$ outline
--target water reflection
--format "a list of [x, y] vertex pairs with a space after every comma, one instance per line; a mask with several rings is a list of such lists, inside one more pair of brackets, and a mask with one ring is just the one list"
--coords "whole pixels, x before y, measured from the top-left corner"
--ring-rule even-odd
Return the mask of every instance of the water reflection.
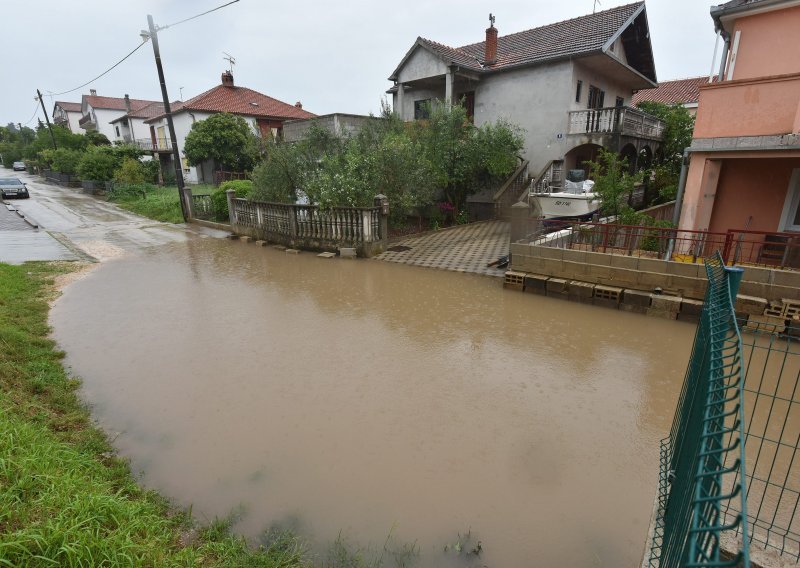
[[84, 378], [84, 394], [107, 430], [122, 432], [116, 443], [149, 484], [206, 516], [224, 515], [241, 502], [248, 511], [236, 528], [252, 537], [271, 524], [297, 518], [317, 542], [332, 542], [341, 531], [361, 542], [382, 543], [390, 531], [399, 542], [418, 542], [422, 565], [438, 565], [441, 546], [470, 529], [482, 543], [484, 563], [491, 565], [632, 566], [641, 556], [657, 475], [657, 441], [668, 430], [693, 334], [692, 326], [503, 290], [496, 280], [371, 261], [330, 260], [227, 241], [192, 239], [107, 264], [67, 290], [52, 314], [55, 333], [76, 373]]

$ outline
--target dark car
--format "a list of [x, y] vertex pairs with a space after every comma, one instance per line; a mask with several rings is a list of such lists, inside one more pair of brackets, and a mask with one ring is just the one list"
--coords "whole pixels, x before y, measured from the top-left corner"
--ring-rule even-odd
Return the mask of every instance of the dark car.
[[18, 161], [13, 163], [13, 170], [16, 171], [25, 171], [26, 169], [25, 163], [20, 161]]
[[0, 197], [4, 198], [8, 197], [29, 198], [29, 192], [25, 184], [17, 178], [0, 178]]

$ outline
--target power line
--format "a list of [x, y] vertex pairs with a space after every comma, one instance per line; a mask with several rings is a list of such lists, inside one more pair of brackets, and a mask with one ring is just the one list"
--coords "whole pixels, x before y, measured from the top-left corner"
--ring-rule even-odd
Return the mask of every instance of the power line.
[[196, 15], [174, 23], [163, 26], [157, 26], [158, 31], [168, 28], [173, 27], [178, 25], [200, 17], [215, 11], [219, 10], [235, 3], [239, 2], [239, 0], [232, 0], [232, 1]]
[[147, 42], [147, 40], [144, 40], [136, 47], [130, 52], [117, 62], [98, 76], [83, 84], [70, 90], [65, 91], [57, 93], [50, 93], [50, 97], [58, 96], [70, 93], [78, 90], [92, 83], [105, 75], [115, 68], [131, 56]]
[[35, 118], [38, 113], [39, 109], [39, 103], [37, 98], [37, 100], [34, 112], [30, 119], [25, 123], [25, 127], [26, 126]]
[[[131, 56], [147, 42], [149, 38], [145, 38], [139, 45], [112, 66], [96, 77], [79, 86], [69, 90], [57, 93], [52, 93], [48, 91], [48, 96], [53, 97], [71, 93], [80, 89], [90, 84], [104, 76]], [[238, 0], [232, 0], [232, 1], [188, 18], [163, 26], [156, 27], [158, 31], [179, 25], [221, 9], [240, 1]]]

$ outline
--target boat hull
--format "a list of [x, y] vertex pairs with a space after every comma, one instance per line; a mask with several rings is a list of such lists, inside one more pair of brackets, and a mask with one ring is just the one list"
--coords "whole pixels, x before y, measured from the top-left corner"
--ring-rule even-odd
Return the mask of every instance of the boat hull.
[[594, 194], [586, 194], [580, 195], [565, 193], [549, 193], [545, 194], [532, 194], [532, 198], [536, 200], [545, 219], [568, 218], [578, 218], [589, 217], [599, 209], [601, 202]]

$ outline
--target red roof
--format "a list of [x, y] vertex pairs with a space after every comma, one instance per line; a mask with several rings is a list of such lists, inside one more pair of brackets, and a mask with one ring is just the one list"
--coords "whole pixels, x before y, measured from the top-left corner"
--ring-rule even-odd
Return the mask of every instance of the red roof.
[[66, 112], [81, 112], [81, 103], [67, 102], [60, 101], [56, 101], [54, 106], [58, 106]]
[[[528, 65], [600, 52], [605, 44], [634, 16], [644, 9], [644, 1], [630, 4], [516, 33], [498, 37], [497, 44], [496, 63], [484, 65], [485, 41], [455, 48], [420, 37], [417, 42], [423, 44], [444, 59], [466, 68], [479, 72], [499, 70], [520, 65]], [[411, 52], [388, 79], [395, 80], [396, 76]]]
[[[151, 103], [130, 112], [111, 121], [112, 124], [123, 120], [127, 118], [141, 118], [145, 120], [160, 116], [164, 114], [164, 104], [161, 102], [151, 102]], [[183, 104], [179, 101], [173, 101], [170, 106], [173, 112]]]
[[[108, 97], [93, 95], [84, 95], [83, 100], [96, 109], [126, 110], [125, 98]], [[130, 99], [130, 102], [132, 111], [136, 111], [157, 101], [133, 99]]]
[[296, 106], [283, 102], [248, 88], [234, 86], [218, 85], [180, 105], [176, 104], [171, 110], [175, 113], [185, 111], [225, 112], [235, 114], [267, 118], [290, 119], [299, 119], [312, 118], [316, 115]]
[[699, 87], [708, 83], [708, 76], [702, 76], [691, 78], [661, 82], [657, 88], [640, 90], [632, 96], [632, 102], [634, 105], [644, 101], [653, 101], [668, 104], [696, 104], [699, 100]]

